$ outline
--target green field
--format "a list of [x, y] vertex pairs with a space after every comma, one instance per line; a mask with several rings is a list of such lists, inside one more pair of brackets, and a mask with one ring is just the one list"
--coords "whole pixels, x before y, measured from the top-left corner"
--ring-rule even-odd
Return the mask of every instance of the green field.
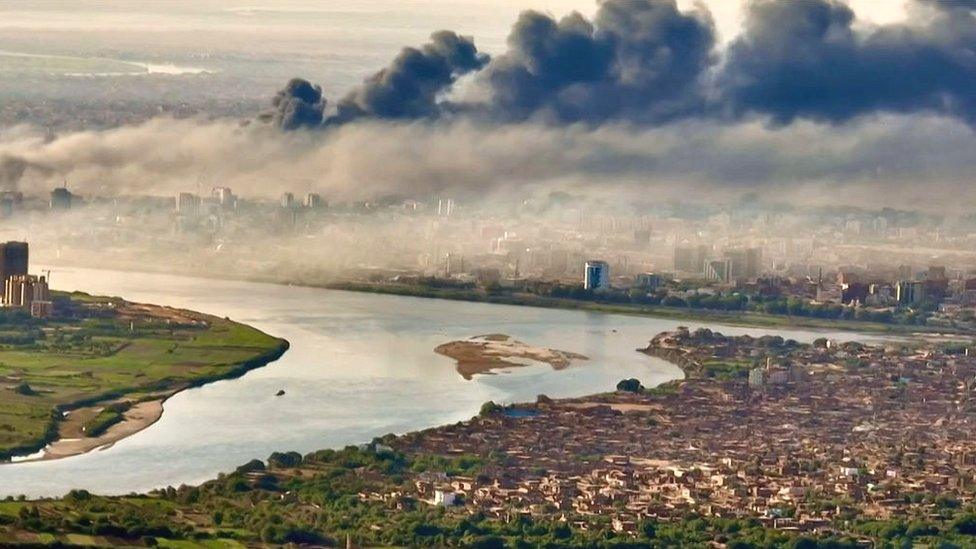
[[0, 323], [0, 384], [0, 459], [38, 448], [53, 437], [60, 411], [84, 404], [122, 397], [136, 401], [151, 393], [164, 396], [186, 387], [238, 374], [267, 362], [283, 350], [285, 342], [247, 326], [223, 319], [179, 310], [175, 319], [146, 315], [129, 318], [120, 300], [74, 294], [71, 299], [83, 309], [90, 307], [101, 312], [119, 310], [115, 317], [38, 321], [7, 313]]

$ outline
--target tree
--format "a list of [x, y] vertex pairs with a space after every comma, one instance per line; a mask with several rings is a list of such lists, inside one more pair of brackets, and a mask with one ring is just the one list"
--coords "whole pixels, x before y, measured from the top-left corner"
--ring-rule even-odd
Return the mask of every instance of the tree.
[[638, 393], [642, 392], [644, 388], [640, 381], [634, 378], [622, 380], [617, 384], [616, 389], [618, 391], [625, 392]]
[[284, 453], [278, 452], [272, 453], [268, 460], [268, 464], [273, 467], [284, 468], [291, 468], [298, 467], [302, 462], [302, 455], [293, 451]]
[[956, 517], [952, 522], [953, 529], [962, 534], [969, 535], [976, 535], [976, 516], [972, 513], [966, 513]]
[[481, 407], [479, 413], [479, 417], [485, 417], [490, 416], [500, 411], [501, 407], [492, 401], [486, 401]]

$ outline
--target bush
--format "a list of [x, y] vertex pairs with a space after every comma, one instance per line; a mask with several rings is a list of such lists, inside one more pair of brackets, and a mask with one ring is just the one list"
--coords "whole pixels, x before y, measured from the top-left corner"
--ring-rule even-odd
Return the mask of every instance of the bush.
[[503, 408], [492, 401], [488, 401], [483, 404], [480, 409], [479, 414], [480, 417], [485, 417], [490, 416], [499, 412]]
[[643, 392], [644, 388], [640, 381], [634, 378], [622, 380], [617, 384], [616, 389], [617, 391], [634, 393], [638, 393]]
[[976, 535], [976, 515], [969, 513], [957, 516], [952, 522], [952, 526], [958, 533], [966, 535]]
[[259, 471], [263, 471], [265, 469], [265, 465], [261, 460], [253, 459], [247, 463], [237, 468], [235, 472], [242, 474]]
[[268, 459], [269, 466], [280, 468], [291, 468], [298, 467], [302, 462], [302, 455], [297, 452], [292, 451], [286, 453], [274, 452]]

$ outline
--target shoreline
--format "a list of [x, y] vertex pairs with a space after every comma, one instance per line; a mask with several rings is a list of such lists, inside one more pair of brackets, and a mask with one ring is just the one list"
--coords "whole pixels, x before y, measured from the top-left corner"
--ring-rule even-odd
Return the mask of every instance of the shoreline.
[[[46, 433], [35, 443], [10, 450], [5, 458], [0, 459], [0, 467], [31, 462], [59, 460], [109, 448], [115, 444], [152, 426], [162, 418], [165, 402], [181, 392], [220, 381], [236, 379], [252, 371], [277, 361], [290, 347], [290, 342], [280, 338], [273, 338], [278, 341], [274, 348], [234, 365], [226, 372], [199, 378], [173, 386], [135, 387], [121, 389], [70, 403], [55, 406]], [[70, 415], [84, 410], [90, 412], [126, 399], [126, 395], [145, 393], [143, 397], [135, 400], [119, 422], [112, 425], [103, 433], [96, 437], [76, 436], [81, 433], [79, 425], [70, 423]], [[200, 316], [209, 317], [213, 315], [158, 305], [133, 303], [137, 306], [161, 307]], [[75, 436], [65, 437], [66, 432]]]
[[[86, 454], [92, 452], [111, 448], [114, 444], [148, 428], [160, 420], [164, 410], [163, 406], [166, 399], [141, 402], [136, 404], [124, 414], [124, 419], [112, 426], [104, 433], [96, 437], [66, 437], [62, 436], [51, 442], [36, 454], [18, 458], [16, 455], [10, 463], [16, 464], [43, 461], [53, 461]], [[67, 425], [68, 421], [64, 421], [60, 423], [62, 429]]]
[[321, 289], [338, 291], [453, 301], [601, 313], [704, 323], [716, 323], [738, 327], [772, 329], [800, 329], [816, 331], [849, 331], [909, 337], [972, 336], [972, 332], [957, 328], [924, 326], [901, 324], [781, 315], [748, 311], [725, 311], [668, 307], [659, 305], [641, 306], [545, 297], [527, 294], [496, 296], [474, 290], [440, 289], [409, 285], [336, 279], [330, 282], [287, 281], [275, 276], [251, 276], [239, 277], [209, 273], [177, 272], [161, 269], [134, 269], [130, 267], [95, 267], [69, 262], [45, 262], [41, 263], [71, 268], [173, 276], [204, 279]]

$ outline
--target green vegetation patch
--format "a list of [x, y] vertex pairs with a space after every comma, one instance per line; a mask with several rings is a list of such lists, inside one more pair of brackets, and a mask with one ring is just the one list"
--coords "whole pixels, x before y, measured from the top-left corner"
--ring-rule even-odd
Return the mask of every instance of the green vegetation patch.
[[[64, 410], [101, 401], [126, 399], [138, 402], [149, 393], [164, 394], [190, 386], [240, 374], [277, 357], [288, 344], [256, 329], [224, 319], [196, 313], [159, 308], [147, 315], [143, 310], [129, 315], [126, 303], [116, 298], [101, 298], [80, 294], [71, 294], [75, 311], [71, 317], [46, 320], [34, 319], [20, 311], [0, 311], [0, 417], [0, 459], [37, 450], [56, 435], [56, 423]], [[86, 425], [86, 434], [97, 436], [122, 419], [125, 410], [110, 406]]]

